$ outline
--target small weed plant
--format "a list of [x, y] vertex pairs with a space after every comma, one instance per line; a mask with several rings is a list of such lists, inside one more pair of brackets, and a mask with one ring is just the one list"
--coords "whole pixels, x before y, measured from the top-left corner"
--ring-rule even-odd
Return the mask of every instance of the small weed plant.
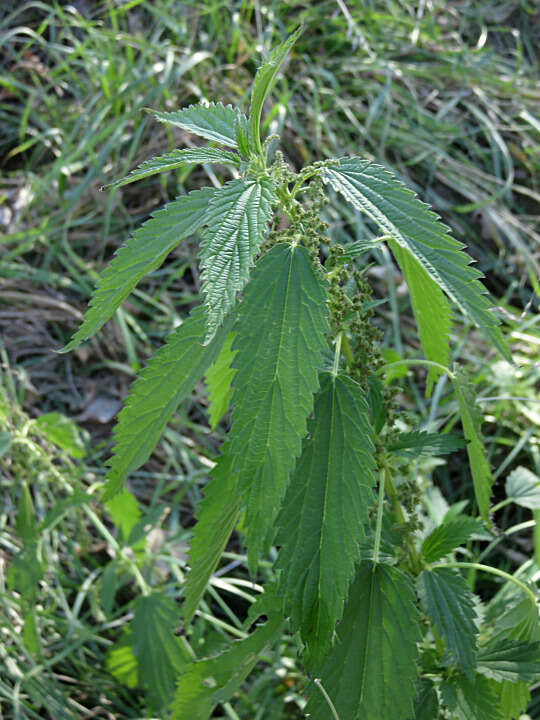
[[[183, 624], [187, 631], [235, 527], [244, 537], [250, 574], [255, 579], [260, 561], [274, 547], [276, 579], [251, 606], [245, 628], [249, 634], [218, 655], [198, 660], [188, 656], [175, 630], [179, 617], [174, 600], [138, 577], [141, 590], [127, 636], [116, 652], [131, 657], [152, 709], [180, 720], [204, 720], [237, 692], [252, 669], [280, 641], [286, 623], [298, 641], [299, 657], [309, 679], [305, 715], [318, 720], [435, 720], [441, 716], [463, 720], [512, 720], [526, 708], [530, 684], [540, 671], [538, 609], [532, 583], [470, 559], [470, 538], [493, 538], [490, 509], [492, 478], [484, 450], [474, 393], [462, 369], [450, 366], [451, 303], [478, 328], [505, 359], [511, 359], [487, 293], [468, 255], [431, 210], [385, 168], [359, 156], [317, 162], [293, 173], [271, 136], [261, 142], [261, 113], [280, 66], [297, 37], [295, 33], [262, 64], [254, 80], [248, 117], [228, 104], [197, 104], [175, 112], [154, 112], [158, 120], [209, 140], [208, 146], [174, 150], [146, 162], [110, 187], [116, 188], [151, 175], [190, 164], [222, 163], [233, 169], [233, 179], [218, 187], [206, 187], [182, 196], [155, 213], [118, 252], [99, 281], [83, 323], [65, 350], [71, 350], [98, 331], [145, 274], [155, 270], [184, 238], [201, 233], [202, 300], [140, 373], [119, 418], [104, 500], [115, 502], [127, 477], [148, 459], [169, 419], [203, 376], [207, 383], [213, 429], [232, 406], [230, 428], [199, 506], [189, 554], [189, 570], [181, 593]], [[383, 359], [374, 314], [375, 301], [362, 258], [382, 243], [388, 245], [407, 283], [424, 357], [415, 360]], [[420, 488], [398, 471], [406, 461], [449, 453], [466, 445], [478, 513], [466, 515], [464, 502], [451, 507], [436, 526], [423, 514]], [[464, 434], [398, 430], [399, 410], [388, 381], [416, 363], [426, 368], [426, 396], [444, 375], [452, 384]], [[340, 196], [379, 230], [379, 236], [343, 245], [330, 241], [323, 217], [329, 194]], [[538, 501], [537, 479], [525, 471], [515, 474], [510, 492], [532, 509]], [[476, 574], [497, 574], [504, 582], [500, 593], [485, 603], [472, 591]]]

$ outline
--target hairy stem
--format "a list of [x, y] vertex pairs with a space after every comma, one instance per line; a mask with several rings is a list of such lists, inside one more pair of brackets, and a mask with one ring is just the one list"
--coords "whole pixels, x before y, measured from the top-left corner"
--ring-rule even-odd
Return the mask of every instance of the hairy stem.
[[376, 525], [374, 546], [373, 555], [374, 562], [378, 564], [379, 558], [381, 537], [382, 533], [382, 524], [384, 503], [385, 487], [386, 470], [382, 470], [380, 473], [379, 484], [379, 489], [377, 511]]

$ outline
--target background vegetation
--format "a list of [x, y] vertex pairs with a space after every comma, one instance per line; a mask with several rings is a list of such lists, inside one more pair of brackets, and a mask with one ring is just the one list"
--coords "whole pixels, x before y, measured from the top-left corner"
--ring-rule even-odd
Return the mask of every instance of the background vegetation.
[[[531, 510], [505, 501], [504, 480], [519, 466], [540, 475], [538, 382], [540, 374], [539, 288], [540, 114], [540, 13], [534, 0], [434, 0], [416, 3], [388, 0], [299, 2], [132, 0], [75, 0], [71, 4], [33, 1], [0, 11], [0, 355], [0, 463], [2, 502], [0, 513], [0, 717], [12, 718], [135, 718], [148, 716], [133, 665], [120, 646], [138, 591], [136, 573], [180, 599], [192, 518], [218, 446], [208, 427], [206, 391], [202, 384], [179, 411], [149, 462], [130, 479], [130, 495], [102, 506], [94, 496], [105, 474], [113, 421], [136, 371], [198, 299], [197, 241], [184, 242], [161, 269], [147, 277], [99, 336], [70, 355], [56, 355], [78, 325], [97, 274], [128, 234], [156, 209], [180, 193], [225, 179], [212, 169], [184, 169], [106, 193], [98, 189], [148, 157], [194, 140], [153, 121], [143, 108], [172, 110], [204, 99], [244, 104], [261, 55], [302, 21], [305, 27], [273, 95], [277, 103], [267, 121], [269, 131], [281, 133], [286, 157], [294, 167], [328, 157], [363, 154], [390, 166], [433, 207], [477, 260], [500, 307], [516, 365], [504, 363], [477, 333], [458, 323], [453, 358], [471, 371], [485, 416], [484, 432], [495, 479], [495, 522], [501, 537], [471, 545], [472, 556], [527, 578], [538, 578], [539, 538], [534, 536]], [[203, 657], [246, 633], [243, 624], [258, 587], [249, 581], [241, 541], [235, 535], [189, 635], [179, 628], [187, 652]], [[302, 718], [304, 676], [296, 664], [292, 638], [283, 636], [280, 649], [254, 672], [240, 696], [220, 708], [218, 718]], [[374, 250], [369, 275], [381, 299], [376, 316], [387, 358], [419, 355], [418, 342], [407, 295], [396, 267], [382, 250]], [[403, 480], [414, 479], [435, 518], [449, 504], [472, 500], [465, 450], [445, 462], [431, 458], [404, 469]], [[428, 405], [423, 397], [424, 375], [420, 369], [398, 379], [402, 427], [436, 428], [459, 422], [445, 382], [441, 378]], [[326, 212], [333, 237], [352, 241], [370, 232], [361, 219], [338, 200]], [[497, 578], [481, 579], [475, 589], [492, 596]], [[540, 696], [533, 691], [529, 715], [540, 717]]]

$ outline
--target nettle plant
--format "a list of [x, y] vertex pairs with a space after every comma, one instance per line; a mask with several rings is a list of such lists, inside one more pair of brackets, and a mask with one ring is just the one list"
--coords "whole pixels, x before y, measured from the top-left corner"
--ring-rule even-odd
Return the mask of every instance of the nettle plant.
[[[118, 419], [104, 499], [113, 504], [129, 474], [148, 459], [170, 417], [204, 375], [208, 389], [213, 428], [232, 405], [230, 429], [197, 512], [181, 606], [185, 629], [191, 622], [230, 537], [240, 520], [251, 577], [255, 577], [260, 557], [277, 546], [276, 580], [251, 607], [245, 628], [252, 631], [218, 656], [196, 661], [186, 656], [185, 647], [175, 633], [178, 607], [168, 595], [149, 588], [136, 567], [141, 587], [127, 639], [118, 649], [136, 660], [140, 685], [147, 689], [150, 706], [175, 718], [203, 720], [238, 690], [267, 648], [279, 643], [286, 623], [299, 640], [300, 660], [310, 678], [305, 713], [314, 719], [433, 720], [442, 716], [470, 720], [504, 720], [518, 717], [528, 700], [528, 685], [540, 669], [536, 598], [528, 584], [495, 568], [467, 561], [470, 536], [489, 537], [492, 475], [484, 453], [473, 392], [462, 371], [448, 368], [452, 301], [508, 360], [510, 356], [485, 290], [467, 254], [434, 213], [386, 169], [368, 159], [349, 157], [315, 163], [294, 173], [278, 151], [269, 163], [271, 136], [261, 143], [260, 116], [281, 64], [296, 39], [297, 32], [267, 58], [254, 79], [248, 116], [227, 104], [197, 104], [176, 112], [154, 112], [158, 120], [212, 141], [210, 146], [175, 150], [144, 163], [112, 188], [191, 163], [221, 163], [234, 168], [234, 180], [185, 194], [158, 211], [121, 248], [100, 279], [82, 325], [65, 350], [70, 350], [99, 330], [145, 274], [156, 269], [183, 239], [199, 232], [203, 303], [193, 310], [141, 372]], [[398, 471], [404, 461], [427, 455], [439, 457], [464, 445], [461, 437], [451, 433], [399, 432], [394, 427], [397, 410], [384, 374], [411, 364], [427, 366], [427, 396], [441, 373], [453, 382], [469, 459], [479, 516], [464, 515], [464, 503], [452, 506], [436, 528], [422, 513], [421, 492]], [[382, 242], [388, 245], [407, 282], [425, 359], [385, 363], [380, 352], [371, 289], [358, 258]], [[331, 243], [322, 214], [328, 191], [341, 196], [380, 229], [381, 236], [342, 245]], [[495, 573], [505, 580], [502, 590], [485, 606], [472, 591], [464, 570]]]

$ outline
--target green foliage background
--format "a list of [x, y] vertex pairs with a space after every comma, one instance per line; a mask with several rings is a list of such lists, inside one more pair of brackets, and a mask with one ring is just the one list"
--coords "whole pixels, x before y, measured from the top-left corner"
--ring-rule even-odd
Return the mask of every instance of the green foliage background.
[[[176, 596], [183, 583], [190, 530], [217, 447], [207, 428], [205, 387], [186, 383], [188, 398], [171, 420], [155, 453], [130, 479], [129, 491], [101, 507], [93, 498], [93, 484], [107, 473], [112, 419], [136, 370], [174, 328], [190, 331], [183, 323], [206, 279], [197, 272], [198, 243], [190, 239], [144, 281], [97, 338], [68, 357], [56, 354], [79, 324], [96, 276], [134, 228], [144, 256], [145, 232], [160, 221], [159, 209], [179, 194], [229, 179], [210, 164], [173, 170], [112, 192], [99, 193], [99, 188], [149, 158], [191, 141], [185, 129], [159, 125], [143, 108], [169, 112], [201, 100], [244, 105], [261, 54], [303, 21], [305, 28], [272, 94], [277, 103], [264, 121], [267, 130], [280, 133], [288, 160], [298, 166], [331, 156], [364, 155], [389, 166], [435, 208], [459, 240], [467, 244], [503, 309], [516, 368], [501, 361], [482, 337], [456, 322], [452, 354], [469, 368], [487, 420], [483, 431], [495, 483], [496, 523], [502, 529], [514, 528], [509, 538], [471, 544], [474, 557], [530, 579], [536, 574], [527, 473], [539, 474], [537, 395], [540, 338], [537, 325], [539, 160], [538, 11], [533, 2], [433, 2], [421, 6], [384, 0], [362, 3], [176, 3], [169, 0], [91, 3], [82, 1], [71, 4], [30, 2], [0, 13], [0, 171], [1, 221], [0, 300], [1, 345], [0, 470], [4, 505], [0, 518], [1, 708], [5, 717], [142, 717], [168, 693], [174, 676], [193, 648], [198, 658], [229, 651], [230, 638], [245, 639], [247, 610], [254, 596], [241, 543], [234, 537], [211, 584], [188, 643], [174, 636]], [[247, 682], [240, 667], [231, 704], [210, 693], [207, 702], [226, 718], [302, 718], [305, 683], [290, 635], [283, 634], [276, 654], [269, 652]], [[376, 295], [391, 299], [375, 308], [387, 357], [402, 357], [418, 343], [410, 303], [422, 330], [413, 295], [404, 294], [399, 272], [383, 250], [374, 250]], [[448, 462], [421, 458], [412, 470], [435, 523], [451, 503], [470, 501], [473, 497], [463, 448]], [[458, 421], [449, 388], [436, 378], [430, 405], [423, 397], [424, 374], [415, 372], [397, 379], [404, 406], [403, 431], [423, 425], [433, 430]], [[151, 661], [141, 678], [126, 638], [131, 618], [143, 628], [150, 624], [166, 643], [164, 671], [153, 684]], [[326, 211], [333, 239], [353, 243], [371, 232], [360, 216], [337, 197]], [[475, 707], [465, 675], [444, 689], [460, 718], [492, 710]], [[500, 609], [510, 600], [508, 586], [478, 577], [475, 590], [488, 598], [498, 591]], [[471, 648], [464, 647], [455, 628], [446, 628], [451, 649], [467, 663]], [[439, 539], [453, 547], [470, 537], [466, 529], [454, 527], [455, 534]], [[424, 593], [457, 579], [423, 577]], [[540, 702], [533, 692], [529, 715], [539, 714]], [[163, 227], [163, 257], [173, 239]], [[252, 639], [260, 650], [268, 646], [266, 635]], [[374, 589], [391, 581], [383, 575], [374, 578]], [[408, 588], [389, 603], [406, 602]], [[144, 635], [138, 634], [140, 655], [145, 658]], [[230, 510], [231, 528], [238, 518], [234, 503]], [[150, 584], [160, 593], [140, 597]], [[272, 581], [271, 571], [263, 567], [264, 581]], [[509, 708], [520, 698], [505, 697]], [[96, 327], [105, 320], [97, 309]]]

